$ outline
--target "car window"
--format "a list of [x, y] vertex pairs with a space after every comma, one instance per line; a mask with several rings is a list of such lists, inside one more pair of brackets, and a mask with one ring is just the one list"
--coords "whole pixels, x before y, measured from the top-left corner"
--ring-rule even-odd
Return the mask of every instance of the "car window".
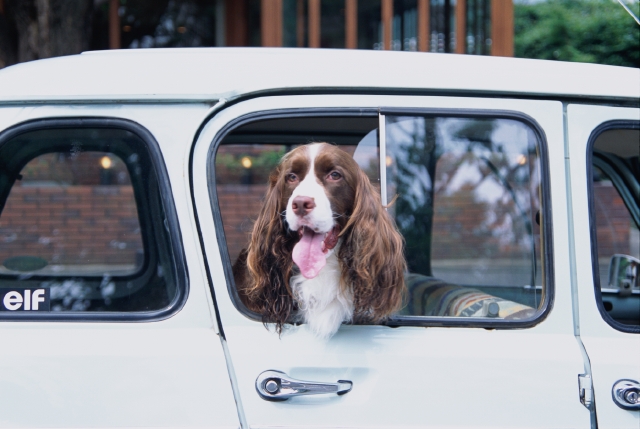
[[[544, 307], [546, 282], [543, 260], [541, 145], [538, 135], [530, 125], [516, 119], [433, 116], [387, 116], [385, 118], [384, 149], [380, 146], [379, 117], [299, 117], [257, 121], [234, 129], [223, 138], [215, 153], [214, 165], [217, 199], [230, 263], [234, 264], [243, 249], [247, 247], [250, 232], [266, 194], [269, 175], [282, 156], [301, 144], [322, 141], [335, 144], [354, 158], [379, 192], [386, 192], [388, 208], [405, 240], [405, 254], [409, 270], [405, 278], [408, 293], [403, 307], [394, 318], [408, 324], [431, 318], [489, 321], [513, 322], [533, 319]], [[384, 171], [380, 170], [380, 151], [384, 150]], [[240, 309], [243, 305], [236, 294], [236, 304]], [[382, 187], [379, 179], [382, 175], [387, 176]]]
[[82, 129], [52, 129], [28, 131], [0, 143], [0, 159], [3, 165], [0, 174], [0, 309], [3, 316], [34, 312], [65, 313], [88, 312], [96, 313], [149, 312], [167, 308], [178, 296], [179, 287], [164, 203], [161, 197], [157, 173], [145, 141], [128, 131], [115, 129], [86, 128]]
[[42, 265], [38, 273], [54, 276], [77, 275], [119, 275], [134, 274], [143, 267], [144, 250], [133, 189], [125, 162], [120, 158], [108, 152], [87, 151], [74, 153], [57, 152], [43, 154], [29, 161], [20, 171], [18, 180], [12, 186], [0, 219], [5, 242], [0, 252], [0, 274], [20, 273], [31, 266]]
[[592, 231], [592, 240], [594, 244], [594, 282], [596, 286], [596, 294], [603, 317], [615, 326], [640, 326], [640, 213], [639, 206], [640, 194], [638, 180], [640, 176], [640, 132], [636, 129], [617, 128], [604, 131], [596, 137], [591, 149], [591, 179], [592, 223], [596, 227]]
[[523, 123], [512, 119], [405, 116], [386, 116], [386, 161], [387, 199], [397, 198], [390, 208], [406, 241], [405, 253], [411, 275], [408, 283], [409, 303], [405, 311], [412, 315], [493, 317], [514, 319], [530, 317], [540, 304], [543, 281], [541, 273], [540, 192], [540, 161], [538, 141], [532, 129]]

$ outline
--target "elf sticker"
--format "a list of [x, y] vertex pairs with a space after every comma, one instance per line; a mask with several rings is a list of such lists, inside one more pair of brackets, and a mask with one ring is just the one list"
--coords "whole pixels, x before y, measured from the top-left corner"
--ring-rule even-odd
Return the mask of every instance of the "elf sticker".
[[4, 290], [0, 289], [0, 311], [20, 312], [25, 311], [50, 311], [50, 288], [31, 289], [19, 288], [17, 289]]

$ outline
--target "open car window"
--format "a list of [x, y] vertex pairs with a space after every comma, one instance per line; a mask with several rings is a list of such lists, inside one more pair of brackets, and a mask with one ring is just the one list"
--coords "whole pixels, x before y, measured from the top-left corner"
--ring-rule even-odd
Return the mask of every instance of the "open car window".
[[162, 168], [154, 157], [154, 143], [128, 130], [102, 126], [95, 120], [96, 126], [69, 127], [62, 121], [27, 126], [0, 142], [0, 317], [40, 317], [69, 315], [115, 319], [136, 317], [153, 318], [175, 306], [185, 291], [184, 276], [178, 269], [180, 251], [170, 231], [170, 206], [166, 199], [169, 194], [163, 191]]
[[[335, 144], [354, 158], [389, 204], [389, 210], [405, 240], [405, 254], [409, 270], [405, 277], [408, 293], [403, 307], [389, 323], [418, 324], [433, 319], [485, 326], [494, 322], [505, 323], [532, 322], [546, 309], [549, 297], [545, 258], [543, 223], [542, 141], [533, 126], [519, 118], [451, 115], [430, 115], [308, 116], [297, 114], [296, 117], [254, 121], [231, 130], [221, 141], [214, 154], [213, 165], [216, 192], [230, 263], [234, 264], [240, 253], [247, 246], [250, 232], [266, 193], [269, 174], [283, 155], [299, 145], [322, 141]], [[236, 306], [242, 310], [243, 304], [232, 289]]]

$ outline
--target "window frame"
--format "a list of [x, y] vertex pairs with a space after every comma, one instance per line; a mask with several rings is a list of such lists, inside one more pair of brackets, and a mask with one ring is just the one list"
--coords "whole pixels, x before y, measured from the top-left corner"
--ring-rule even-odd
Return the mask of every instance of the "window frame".
[[548, 155], [546, 135], [535, 119], [521, 112], [508, 110], [461, 108], [397, 108], [393, 107], [363, 108], [323, 108], [285, 108], [266, 111], [256, 111], [234, 118], [222, 126], [209, 145], [206, 163], [208, 190], [214, 225], [218, 235], [218, 245], [228, 293], [234, 307], [244, 316], [254, 321], [262, 322], [262, 316], [244, 307], [236, 288], [218, 199], [215, 162], [217, 150], [227, 135], [243, 125], [263, 120], [314, 117], [364, 117], [379, 118], [384, 115], [405, 116], [509, 119], [521, 122], [533, 131], [538, 141], [540, 154], [540, 188], [542, 208], [540, 218], [545, 220], [540, 226], [542, 241], [540, 252], [543, 266], [542, 274], [544, 281], [543, 298], [539, 307], [530, 319], [515, 320], [463, 317], [407, 316], [393, 316], [382, 325], [393, 327], [407, 326], [430, 327], [466, 327], [496, 329], [519, 329], [532, 327], [544, 321], [553, 307], [554, 295], [553, 243]]
[[[170, 260], [175, 272], [175, 283], [176, 293], [167, 306], [158, 310], [121, 312], [76, 311], [46, 312], [0, 312], [0, 322], [9, 321], [21, 322], [26, 321], [40, 322], [45, 321], [76, 322], [152, 322], [166, 319], [176, 314], [186, 303], [189, 290], [189, 281], [185, 256], [182, 244], [182, 237], [168, 174], [160, 146], [149, 130], [137, 123], [126, 119], [93, 117], [66, 117], [64, 118], [46, 118], [32, 120], [15, 125], [0, 132], [0, 146], [25, 133], [55, 129], [64, 129], [73, 130], [98, 128], [127, 131], [136, 136], [150, 159], [152, 171], [156, 176], [160, 201], [163, 207], [168, 229], [167, 236], [171, 250]], [[132, 176], [132, 183], [145, 254], [143, 265], [136, 273], [110, 277], [122, 280], [145, 277], [150, 259], [148, 248], [150, 240], [148, 236], [149, 208], [139, 197], [139, 192]], [[101, 275], [71, 275], [69, 276], [56, 276], [57, 279], [98, 279]], [[3, 208], [12, 186], [10, 186], [6, 195], [1, 195]], [[147, 222], [143, 222], [143, 217], [147, 218]]]
[[[637, 326], [620, 323], [611, 317], [604, 307], [600, 278], [600, 273], [598, 253], [598, 246], [596, 224], [595, 199], [595, 192], [593, 183], [594, 163], [594, 148], [595, 142], [601, 134], [607, 131], [625, 129], [640, 130], [640, 121], [626, 120], [611, 120], [602, 123], [592, 130], [589, 136], [586, 147], [586, 157], [587, 163], [586, 167], [587, 181], [589, 220], [590, 237], [591, 247], [591, 259], [592, 273], [595, 297], [597, 308], [603, 320], [611, 327], [619, 331], [627, 333], [640, 333], [640, 325]], [[601, 162], [606, 164], [608, 168], [606, 173], [614, 172], [617, 177], [611, 177], [612, 183], [616, 190], [620, 195], [629, 211], [631, 219], [635, 221], [633, 214], [629, 208], [629, 203], [628, 198], [634, 198], [628, 191], [628, 189], [621, 190], [618, 186], [620, 182], [625, 183], [625, 179], [621, 176], [619, 171], [607, 161], [598, 158]]]

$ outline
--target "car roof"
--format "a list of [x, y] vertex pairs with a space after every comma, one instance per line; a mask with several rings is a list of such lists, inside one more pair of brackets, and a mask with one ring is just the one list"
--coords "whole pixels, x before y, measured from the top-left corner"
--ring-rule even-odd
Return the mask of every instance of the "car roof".
[[0, 70], [0, 102], [139, 101], [208, 102], [273, 91], [285, 91], [299, 93], [323, 91], [393, 91], [421, 91], [425, 93], [488, 94], [592, 98], [638, 99], [640, 95], [640, 69], [590, 64], [483, 56], [389, 51], [271, 48], [180, 48], [176, 49], [136, 49], [86, 52], [82, 54], [23, 63]]

